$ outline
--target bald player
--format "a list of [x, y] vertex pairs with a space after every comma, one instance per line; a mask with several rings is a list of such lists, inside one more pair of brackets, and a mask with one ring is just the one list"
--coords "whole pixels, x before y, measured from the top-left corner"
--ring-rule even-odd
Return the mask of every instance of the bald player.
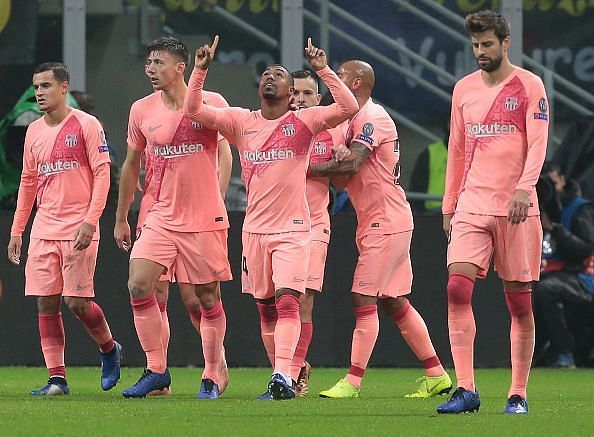
[[356, 239], [359, 255], [352, 286], [352, 299], [355, 310], [356, 324], [352, 339], [351, 366], [347, 375], [331, 388], [320, 393], [321, 398], [354, 398], [359, 396], [361, 382], [379, 332], [379, 321], [377, 311], [378, 298], [386, 314], [393, 319], [407, 343], [425, 367], [427, 373], [421, 378], [418, 390], [406, 397], [425, 398], [450, 392], [452, 383], [435, 352], [424, 321], [405, 296], [411, 292], [413, 276], [409, 252], [413, 228], [412, 214], [403, 190], [399, 183], [399, 140], [394, 122], [383, 108], [370, 99], [375, 80], [373, 68], [364, 61], [354, 60], [343, 63], [337, 73], [340, 78], [356, 97], [360, 107], [359, 112], [349, 121], [344, 122], [340, 127], [351, 154], [341, 161], [334, 160], [311, 166], [311, 176], [351, 175], [347, 187], [358, 221]]

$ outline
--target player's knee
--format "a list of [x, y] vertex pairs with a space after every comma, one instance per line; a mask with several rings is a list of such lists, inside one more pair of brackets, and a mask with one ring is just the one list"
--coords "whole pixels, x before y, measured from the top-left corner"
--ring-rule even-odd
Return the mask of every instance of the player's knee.
[[69, 309], [75, 316], [79, 318], [83, 316], [87, 310], [90, 302], [86, 299], [76, 298], [71, 298], [65, 297], [64, 301]]
[[192, 314], [200, 311], [200, 302], [197, 297], [196, 299], [190, 302], [184, 302], [184, 304], [188, 313]]
[[384, 298], [380, 299], [381, 304], [382, 308], [386, 314], [391, 315], [389, 316], [399, 313], [406, 306], [408, 302], [407, 298], [401, 296], [396, 298]]
[[212, 282], [214, 283], [200, 285], [196, 287], [196, 293], [201, 307], [205, 309], [210, 309], [216, 304], [219, 299], [217, 291], [217, 282]]
[[447, 286], [448, 303], [454, 305], [470, 305], [471, 303], [474, 284], [474, 281], [466, 276], [456, 273], [449, 275]]
[[39, 296], [37, 299], [38, 312], [42, 314], [56, 314], [60, 311], [61, 295], [55, 295], [53, 296]]
[[515, 318], [521, 319], [528, 318], [532, 318], [532, 305], [531, 292], [506, 292], [505, 294], [507, 306], [511, 316]]
[[146, 278], [140, 276], [132, 275], [128, 281], [128, 288], [131, 298], [141, 298], [150, 295], [153, 291], [150, 281]]

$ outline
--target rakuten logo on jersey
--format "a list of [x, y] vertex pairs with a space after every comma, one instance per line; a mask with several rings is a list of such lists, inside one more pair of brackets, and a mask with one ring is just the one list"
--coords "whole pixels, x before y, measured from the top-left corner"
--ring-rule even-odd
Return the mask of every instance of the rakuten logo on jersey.
[[504, 124], [497, 122], [490, 124], [485, 124], [481, 123], [469, 124], [466, 125], [466, 133], [477, 138], [486, 137], [492, 137], [502, 135], [514, 134], [519, 133], [517, 126], [513, 124]]
[[274, 150], [262, 151], [257, 150], [255, 151], [250, 151], [244, 150], [243, 155], [244, 160], [251, 162], [254, 164], [264, 164], [283, 160], [295, 157], [295, 152], [290, 149], [278, 150], [272, 149]]
[[75, 161], [63, 161], [59, 160], [54, 162], [46, 162], [38, 165], [38, 175], [44, 175], [48, 176], [54, 174], [58, 174], [63, 172], [80, 168], [79, 162]]
[[177, 158], [187, 156], [195, 153], [204, 151], [204, 146], [201, 144], [187, 144], [183, 143], [179, 145], [171, 145], [153, 146], [153, 152], [155, 156], [160, 156], [166, 159]]

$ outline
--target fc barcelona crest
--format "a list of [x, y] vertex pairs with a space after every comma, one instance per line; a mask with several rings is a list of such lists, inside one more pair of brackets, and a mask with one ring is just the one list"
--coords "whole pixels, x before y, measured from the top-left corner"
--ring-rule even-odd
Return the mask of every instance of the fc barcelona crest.
[[288, 137], [293, 136], [296, 132], [295, 128], [293, 123], [290, 123], [282, 125], [282, 131], [283, 135]]
[[77, 134], [67, 134], [65, 138], [65, 145], [70, 148], [76, 147], [77, 143]]
[[504, 105], [507, 110], [512, 111], [516, 110], [518, 107], [518, 98], [516, 97], [506, 97]]
[[198, 122], [194, 121], [192, 121], [192, 126], [195, 130], [199, 130], [202, 129], [202, 124]]
[[326, 154], [327, 147], [325, 142], [316, 141], [314, 144], [314, 153], [318, 155], [322, 155]]

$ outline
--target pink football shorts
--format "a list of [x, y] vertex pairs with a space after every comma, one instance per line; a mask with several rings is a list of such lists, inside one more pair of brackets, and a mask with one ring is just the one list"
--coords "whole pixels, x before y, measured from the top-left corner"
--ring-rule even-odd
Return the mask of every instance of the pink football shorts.
[[25, 296], [47, 296], [59, 294], [68, 297], [79, 297], [90, 298], [94, 297], [94, 275], [99, 241], [94, 239], [86, 249], [80, 251], [74, 250], [74, 240], [53, 240], [31, 239], [29, 244], [28, 255], [25, 270]]
[[514, 225], [509, 222], [506, 217], [481, 215], [462, 212], [456, 212], [452, 218], [450, 239], [447, 252], [447, 266], [456, 263], [470, 263], [479, 267], [477, 277], [484, 278], [488, 271], [491, 259], [494, 253], [494, 267], [501, 279], [509, 281], [529, 282], [539, 280], [542, 243], [542, 229], [539, 216], [530, 216], [524, 222]]
[[187, 283], [196, 285], [205, 284], [216, 281], [224, 281], [231, 280], [232, 276], [228, 259], [227, 240], [227, 230], [220, 230], [201, 232], [177, 232], [154, 226], [144, 225], [139, 236], [134, 245], [130, 257], [132, 259], [147, 259], [164, 266], [166, 273], [171, 272], [179, 283]]
[[412, 230], [398, 233], [381, 235], [370, 234], [362, 237], [357, 240], [359, 255], [353, 279], [352, 291], [363, 295], [394, 298], [409, 294], [411, 290], [413, 277], [410, 255], [410, 247], [412, 236]]
[[242, 263], [242, 289], [244, 293], [252, 294], [256, 299], [266, 299], [274, 297], [275, 291], [281, 288], [288, 288], [304, 294], [308, 272], [310, 249], [310, 232], [291, 232], [272, 234], [258, 234], [243, 232], [242, 237], [243, 250]]

